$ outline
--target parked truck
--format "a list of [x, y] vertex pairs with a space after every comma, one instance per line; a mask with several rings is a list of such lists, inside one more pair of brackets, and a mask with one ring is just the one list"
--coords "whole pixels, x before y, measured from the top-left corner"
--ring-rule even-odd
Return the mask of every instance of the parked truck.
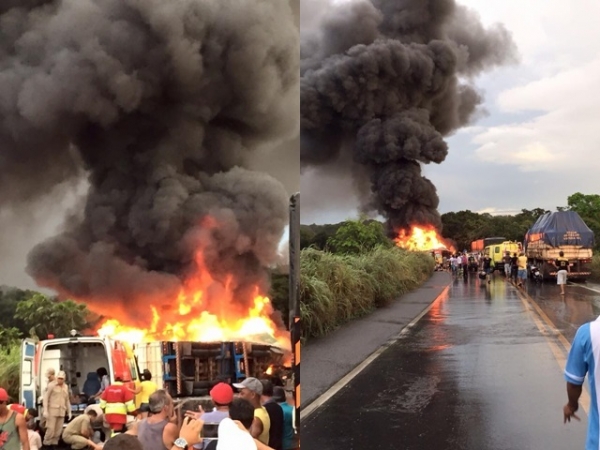
[[503, 241], [505, 242], [490, 245], [484, 248], [484, 256], [490, 256], [492, 260], [494, 266], [494, 270], [497, 270], [504, 273], [504, 258], [507, 252], [512, 256], [515, 253], [519, 254], [522, 250], [522, 245], [520, 242], [510, 241]]
[[29, 408], [37, 408], [41, 411], [42, 394], [47, 386], [46, 371], [51, 368], [57, 372], [62, 369], [67, 375], [66, 382], [70, 388], [73, 417], [82, 413], [88, 405], [87, 398], [91, 395], [86, 386], [88, 375], [93, 377], [99, 367], [106, 367], [111, 384], [118, 378], [126, 385], [132, 388], [139, 386], [141, 370], [149, 369], [158, 386], [167, 390], [178, 403], [193, 398], [205, 400], [211, 388], [220, 381], [232, 383], [238, 382], [247, 377], [266, 378], [276, 376], [287, 377], [286, 352], [277, 346], [244, 342], [153, 342], [133, 345], [106, 337], [92, 336], [80, 336], [74, 331], [69, 338], [52, 338], [37, 342], [26, 338], [22, 344], [21, 363], [20, 396], [19, 403]]
[[564, 251], [564, 257], [569, 260], [570, 270], [569, 279], [585, 279], [591, 275], [592, 249], [594, 245], [594, 234], [577, 213], [573, 211], [560, 211], [544, 214], [538, 219], [526, 234], [525, 239], [525, 253], [530, 265], [535, 265], [540, 271], [544, 279], [556, 278], [557, 270], [553, 262], [559, 257], [559, 251]]
[[480, 253], [484, 251], [485, 247], [496, 244], [499, 244], [507, 240], [505, 237], [491, 237], [487, 238], [479, 239], [478, 240], [471, 242], [471, 251]]

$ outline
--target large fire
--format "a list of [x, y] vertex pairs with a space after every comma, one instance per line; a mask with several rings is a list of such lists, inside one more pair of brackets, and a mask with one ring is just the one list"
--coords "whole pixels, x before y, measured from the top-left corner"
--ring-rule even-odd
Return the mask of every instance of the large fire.
[[144, 328], [132, 326], [131, 321], [126, 318], [113, 318], [105, 320], [98, 330], [98, 334], [134, 344], [143, 342], [162, 341], [183, 341], [206, 342], [243, 341], [275, 345], [286, 350], [291, 348], [289, 333], [278, 328], [270, 317], [273, 309], [269, 298], [260, 294], [258, 287], [254, 287], [250, 296], [252, 300], [251, 305], [244, 307], [234, 297], [234, 278], [231, 274], [223, 283], [214, 279], [206, 268], [201, 252], [196, 256], [196, 262], [199, 269], [194, 276], [189, 278], [177, 296], [170, 301], [162, 302], [171, 305], [166, 309], [155, 304], [149, 304], [148, 308], [152, 316], [151, 324]]
[[408, 230], [400, 230], [397, 237], [394, 240], [397, 246], [408, 250], [417, 251], [424, 251], [447, 250], [451, 252], [455, 252], [455, 248], [446, 240], [440, 236], [435, 228], [431, 226], [413, 226]]

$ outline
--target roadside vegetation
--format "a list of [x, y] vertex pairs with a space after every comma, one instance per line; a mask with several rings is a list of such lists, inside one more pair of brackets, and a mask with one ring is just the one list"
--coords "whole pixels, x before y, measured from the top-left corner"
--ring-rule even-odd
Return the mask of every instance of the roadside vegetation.
[[7, 390], [12, 401], [18, 402], [20, 375], [20, 362], [21, 342], [24, 337], [30, 337], [34, 339], [44, 339], [49, 334], [53, 334], [57, 337], [68, 337], [71, 329], [77, 329], [82, 331], [91, 326], [89, 319], [94, 317], [85, 306], [69, 300], [61, 302], [54, 298], [32, 291], [0, 286], [0, 386]]
[[399, 296], [419, 286], [432, 275], [434, 262], [430, 254], [426, 253], [410, 252], [397, 248], [385, 235], [380, 223], [372, 221], [347, 221], [342, 224], [328, 242], [326, 251], [311, 247], [303, 249], [301, 255], [300, 299], [304, 341], [312, 337], [323, 336], [345, 323], [370, 313], [377, 308], [385, 306]]
[[592, 265], [590, 281], [598, 283], [599, 281], [600, 283], [600, 254], [595, 254], [593, 257], [592, 261]]
[[0, 385], [5, 388], [13, 401], [18, 402], [20, 375], [20, 347], [19, 343], [15, 342], [8, 346], [2, 346], [0, 349]]

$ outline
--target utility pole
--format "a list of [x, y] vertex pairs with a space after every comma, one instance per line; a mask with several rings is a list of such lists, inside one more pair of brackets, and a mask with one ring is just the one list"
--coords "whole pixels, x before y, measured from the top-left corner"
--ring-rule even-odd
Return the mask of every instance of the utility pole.
[[294, 387], [295, 420], [296, 426], [299, 431], [300, 423], [300, 406], [301, 402], [300, 369], [300, 348], [301, 328], [300, 313], [299, 290], [300, 268], [300, 193], [295, 193], [290, 199], [289, 236], [289, 308], [290, 312], [289, 322], [291, 337], [293, 358], [292, 363]]

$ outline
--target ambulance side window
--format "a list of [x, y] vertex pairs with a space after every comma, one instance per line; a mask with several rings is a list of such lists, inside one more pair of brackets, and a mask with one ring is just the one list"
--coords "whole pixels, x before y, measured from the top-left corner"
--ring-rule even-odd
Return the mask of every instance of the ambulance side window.
[[22, 374], [23, 380], [22, 384], [26, 386], [27, 386], [31, 385], [32, 381], [33, 371], [32, 365], [32, 361], [28, 360], [24, 360], [26, 361], [23, 361], [23, 370]]
[[136, 364], [134, 359], [128, 356], [127, 361], [128, 363], [131, 376], [131, 380], [134, 381], [138, 380], [138, 375], [136, 367]]

